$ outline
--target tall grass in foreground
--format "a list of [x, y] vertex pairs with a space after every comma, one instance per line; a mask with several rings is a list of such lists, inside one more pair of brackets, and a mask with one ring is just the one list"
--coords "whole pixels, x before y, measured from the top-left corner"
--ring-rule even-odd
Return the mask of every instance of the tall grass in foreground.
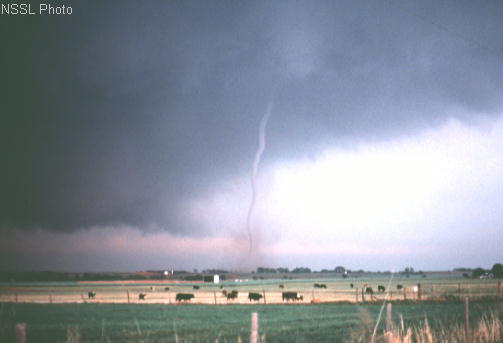
[[[478, 323], [466, 333], [463, 325], [456, 324], [447, 326], [441, 326], [435, 329], [431, 328], [428, 322], [427, 317], [419, 326], [405, 327], [402, 318], [399, 326], [389, 331], [384, 331], [382, 335], [375, 340], [375, 342], [384, 343], [494, 343], [501, 342], [503, 325], [497, 313], [492, 312], [487, 316], [482, 317]], [[346, 342], [371, 342], [371, 331], [366, 331], [356, 341], [354, 333], [351, 339]]]

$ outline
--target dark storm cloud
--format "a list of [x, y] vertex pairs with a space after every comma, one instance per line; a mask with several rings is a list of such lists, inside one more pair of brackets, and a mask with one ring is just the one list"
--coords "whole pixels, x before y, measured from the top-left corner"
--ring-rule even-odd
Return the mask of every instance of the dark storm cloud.
[[500, 1], [477, 3], [468, 1], [418, 2], [379, 1], [275, 2], [105, 2], [72, 2], [72, 17], [2, 17], [1, 137], [0, 222], [2, 229], [27, 229], [36, 227], [66, 231], [92, 226], [121, 224], [186, 233], [197, 231], [186, 213], [184, 202], [230, 176], [249, 171], [256, 146], [256, 129], [272, 93], [275, 105], [269, 128], [269, 141], [265, 161], [315, 153], [319, 148], [346, 139], [384, 138], [437, 123], [454, 114], [466, 119], [471, 112], [489, 115], [501, 113], [503, 77], [503, 32], [500, 28], [503, 6]]

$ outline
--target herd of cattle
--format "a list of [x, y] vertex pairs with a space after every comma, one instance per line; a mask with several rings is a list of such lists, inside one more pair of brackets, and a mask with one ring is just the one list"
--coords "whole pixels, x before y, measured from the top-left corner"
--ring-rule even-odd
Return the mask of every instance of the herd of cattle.
[[[282, 301], [286, 302], [293, 301], [302, 301], [304, 297], [297, 292], [282, 292]], [[177, 302], [186, 302], [195, 297], [193, 293], [177, 293], [175, 298]], [[234, 300], [238, 298], [239, 291], [235, 290], [230, 291], [222, 290], [221, 294], [228, 300]], [[248, 292], [248, 301], [258, 301], [263, 298], [262, 294], [254, 292]], [[362, 292], [372, 295], [374, 294], [373, 288], [368, 286], [368, 284], [364, 284]], [[148, 293], [138, 293], [138, 300], [145, 300]], [[92, 291], [88, 291], [88, 299], [94, 299], [96, 296], [96, 292]], [[327, 289], [326, 284], [321, 284], [315, 283], [313, 288], [322, 288]], [[378, 285], [377, 290], [379, 292], [385, 292], [385, 287], [382, 285]], [[200, 285], [193, 285], [193, 290], [200, 290]], [[403, 285], [397, 284], [397, 290], [403, 289]], [[280, 289], [284, 289], [284, 285], [282, 284], [277, 285]], [[352, 282], [349, 287], [354, 289], [355, 285]], [[150, 287], [150, 291], [155, 291], [155, 287]], [[164, 290], [169, 291], [169, 287], [165, 287]]]

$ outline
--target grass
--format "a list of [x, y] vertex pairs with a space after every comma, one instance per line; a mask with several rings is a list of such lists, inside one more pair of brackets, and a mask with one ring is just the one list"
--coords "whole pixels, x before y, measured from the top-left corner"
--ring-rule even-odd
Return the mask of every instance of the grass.
[[[21, 304], [5, 303], [0, 305], [0, 342], [14, 342], [13, 326], [17, 323], [23, 322], [27, 324], [27, 342], [213, 342], [237, 342], [239, 338], [243, 343], [248, 341], [251, 312], [258, 312], [260, 336], [264, 342], [351, 342], [367, 336], [373, 327], [381, 304], [355, 305], [351, 304], [275, 305], [184, 305], [92, 304]], [[424, 303], [406, 302], [393, 304], [393, 320], [411, 330], [411, 336], [424, 331], [425, 318], [428, 318], [428, 327], [435, 336], [444, 328], [460, 327], [463, 320], [463, 306], [461, 302], [452, 301], [447, 303]], [[483, 325], [488, 328], [496, 322], [490, 318], [502, 319], [494, 315], [487, 318], [487, 313], [495, 313], [502, 310], [502, 302], [492, 301], [472, 302], [470, 308], [471, 327], [475, 330]], [[394, 337], [404, 338], [408, 330], [396, 331]], [[409, 343], [404, 340], [396, 340], [392, 342]], [[384, 324], [379, 327], [379, 332], [383, 332]]]
[[[236, 302], [247, 303], [247, 292], [267, 292], [267, 302], [281, 302], [281, 294], [283, 290], [300, 292], [307, 303], [313, 298], [325, 301], [355, 301], [356, 287], [361, 292], [362, 287], [366, 284], [376, 289], [379, 284], [386, 285], [389, 279], [385, 274], [380, 277], [338, 279], [252, 280], [245, 282], [225, 281], [219, 285], [208, 283], [198, 283], [200, 290], [193, 290], [193, 283], [175, 283], [168, 281], [161, 283], [133, 283], [129, 284], [105, 283], [79, 283], [75, 282], [47, 283], [28, 282], [24, 283], [0, 283], [0, 302], [51, 302], [55, 303], [78, 302], [88, 301], [86, 293], [92, 290], [98, 295], [90, 302], [128, 302], [127, 292], [129, 292], [132, 302], [138, 302], [138, 296], [139, 292], [148, 293], [145, 302], [152, 303], [163, 303], [174, 302], [176, 293], [195, 293], [195, 298], [190, 302], [203, 303], [214, 303], [215, 295], [218, 303], [227, 303], [226, 299], [221, 293], [222, 287], [228, 290], [237, 289], [240, 294]], [[418, 296], [413, 291], [413, 287], [421, 282], [423, 299], [468, 296], [475, 297], [496, 296], [498, 290], [497, 281], [493, 280], [442, 278], [433, 277], [425, 278], [406, 278], [396, 275], [390, 288], [393, 300], [404, 299], [403, 291], [398, 291], [396, 287], [399, 284], [405, 286], [407, 299], [414, 299]], [[327, 289], [313, 289], [313, 283], [326, 283]], [[377, 292], [373, 294], [380, 299], [384, 298], [384, 293]], [[278, 284], [284, 284], [284, 289], [279, 289]], [[350, 288], [350, 283], [354, 284], [355, 288]], [[151, 287], [155, 287], [155, 291], [151, 291]], [[169, 291], [165, 291], [165, 287], [169, 287]], [[366, 296], [367, 302], [370, 296]]]

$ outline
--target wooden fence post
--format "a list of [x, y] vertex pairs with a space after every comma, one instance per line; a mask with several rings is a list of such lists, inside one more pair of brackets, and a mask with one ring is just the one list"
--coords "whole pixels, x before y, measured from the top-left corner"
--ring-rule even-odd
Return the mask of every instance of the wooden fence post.
[[362, 301], [364, 304], [365, 300], [365, 294], [364, 289], [363, 287], [361, 293], [362, 297]]
[[403, 294], [404, 300], [407, 300], [406, 293], [406, 287], [403, 287]]
[[392, 330], [392, 320], [391, 316], [392, 312], [392, 305], [391, 303], [387, 303], [386, 306], [386, 331], [389, 332]]
[[52, 304], [52, 293], [49, 293], [49, 303]]
[[18, 323], [20, 324], [16, 324], [16, 343], [25, 343], [26, 341], [26, 323]]
[[462, 284], [458, 283], [458, 295], [461, 296], [461, 285]]
[[360, 302], [359, 301], [359, 299], [358, 288], [355, 289], [356, 293], [356, 303]]
[[469, 341], [469, 297], [465, 297], [464, 302], [464, 319], [465, 333], [466, 341]]
[[18, 303], [18, 295], [19, 294], [15, 293], [15, 303]]
[[16, 343], [25, 343], [26, 341], [26, 323], [19, 323], [15, 325], [16, 339]]
[[126, 291], [127, 291], [127, 295], [128, 305], [130, 302], [130, 296], [128, 288]]
[[214, 302], [216, 306], [217, 303], [216, 292], [214, 292]]
[[264, 289], [263, 292], [264, 304], [267, 304], [266, 299], [266, 294]]
[[502, 295], [502, 289], [501, 285], [502, 285], [501, 281], [498, 281], [497, 286], [497, 295], [501, 297]]
[[257, 343], [258, 341], [258, 316], [257, 312], [253, 312], [251, 315], [251, 326], [250, 339], [250, 343]]

